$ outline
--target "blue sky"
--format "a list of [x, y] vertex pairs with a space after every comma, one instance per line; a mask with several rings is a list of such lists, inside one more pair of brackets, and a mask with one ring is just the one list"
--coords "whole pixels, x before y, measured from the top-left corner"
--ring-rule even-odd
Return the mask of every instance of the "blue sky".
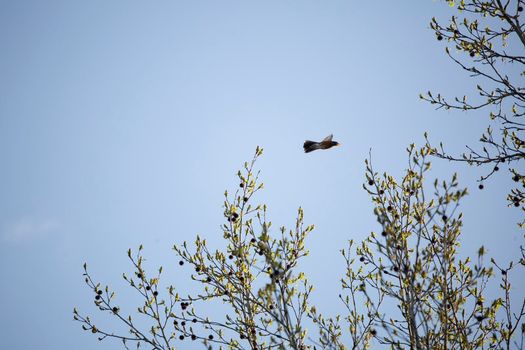
[[[419, 100], [418, 94], [428, 90], [461, 94], [472, 91], [476, 84], [444, 56], [444, 43], [438, 42], [428, 24], [431, 17], [447, 18], [452, 10], [439, 1], [396, 2], [392, 1], [155, 1], [0, 1], [0, 161], [0, 270], [3, 282], [0, 291], [0, 327], [3, 346], [10, 349], [121, 349], [117, 341], [100, 343], [71, 320], [74, 305], [95, 316], [91, 292], [84, 286], [81, 265], [87, 261], [95, 278], [122, 291], [122, 304], [134, 307], [119, 276], [130, 269], [125, 252], [143, 242], [150, 267], [162, 265], [173, 275], [175, 285], [187, 283], [177, 275], [172, 245], [202, 235], [212, 244], [220, 242], [223, 190], [236, 188], [235, 172], [260, 144], [266, 151], [259, 164], [266, 187], [259, 198], [268, 204], [270, 217], [276, 226], [293, 224], [298, 205], [305, 209], [305, 221], [317, 225], [308, 243], [312, 255], [302, 265], [316, 289], [313, 298], [328, 315], [338, 311], [338, 281], [343, 272], [343, 259], [335, 258], [348, 239], [362, 240], [370, 231], [378, 229], [369, 198], [360, 186], [364, 180], [364, 160], [372, 147], [375, 167], [399, 176], [406, 165], [405, 147], [412, 142], [423, 144], [423, 131], [429, 131], [432, 140], [443, 141], [449, 150], [462, 151], [465, 144], [475, 144], [486, 125], [486, 114], [437, 111]], [[484, 191], [476, 190], [480, 170], [436, 160], [432, 175], [446, 179], [457, 170], [461, 183], [472, 190], [461, 206], [465, 219], [462, 251], [474, 254], [483, 243], [491, 255], [503, 261], [518, 254], [523, 235], [516, 226], [520, 212], [506, 208], [504, 192], [512, 185], [504, 170], [488, 181]], [[331, 133], [343, 146], [326, 152], [302, 153], [304, 139], [320, 139]], [[516, 294], [525, 292], [525, 281], [515, 279]]]

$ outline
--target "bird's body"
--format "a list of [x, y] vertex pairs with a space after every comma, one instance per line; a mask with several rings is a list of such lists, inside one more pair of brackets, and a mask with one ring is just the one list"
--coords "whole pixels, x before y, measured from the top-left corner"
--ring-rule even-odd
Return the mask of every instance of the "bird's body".
[[332, 140], [333, 136], [332, 134], [325, 138], [320, 142], [318, 142], [307, 140], [303, 143], [304, 152], [307, 153], [320, 149], [327, 149], [341, 145], [337, 142]]

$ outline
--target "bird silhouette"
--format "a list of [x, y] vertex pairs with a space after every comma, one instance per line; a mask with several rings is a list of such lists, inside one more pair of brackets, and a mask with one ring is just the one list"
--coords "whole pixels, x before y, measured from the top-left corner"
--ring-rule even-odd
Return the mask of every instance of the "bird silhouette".
[[323, 139], [321, 142], [316, 142], [308, 140], [305, 141], [303, 146], [305, 154], [319, 149], [327, 149], [341, 145], [337, 142], [332, 140], [333, 139], [333, 135], [331, 134]]

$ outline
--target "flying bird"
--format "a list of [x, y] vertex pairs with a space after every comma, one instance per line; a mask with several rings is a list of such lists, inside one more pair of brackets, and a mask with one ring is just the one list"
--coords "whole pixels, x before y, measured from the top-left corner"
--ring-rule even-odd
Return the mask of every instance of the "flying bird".
[[335, 146], [341, 145], [337, 142], [332, 140], [333, 139], [333, 135], [331, 134], [323, 139], [321, 142], [316, 142], [308, 140], [305, 141], [303, 146], [305, 154], [319, 149], [328, 149]]

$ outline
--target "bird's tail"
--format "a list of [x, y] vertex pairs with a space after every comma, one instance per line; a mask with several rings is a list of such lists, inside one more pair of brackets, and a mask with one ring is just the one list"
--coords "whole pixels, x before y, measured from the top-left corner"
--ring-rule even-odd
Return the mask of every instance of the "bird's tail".
[[303, 148], [304, 148], [304, 152], [307, 153], [311, 152], [319, 148], [319, 144], [316, 142], [308, 140], [307, 139], [304, 143]]

